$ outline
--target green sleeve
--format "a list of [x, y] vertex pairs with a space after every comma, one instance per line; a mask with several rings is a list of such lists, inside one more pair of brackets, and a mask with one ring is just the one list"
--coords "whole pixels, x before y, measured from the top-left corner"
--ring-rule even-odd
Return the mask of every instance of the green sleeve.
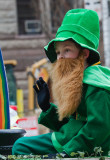
[[66, 118], [62, 120], [64, 121], [59, 121], [58, 118], [57, 110], [57, 106], [52, 103], [51, 104], [50, 108], [45, 112], [42, 112], [39, 117], [38, 119], [38, 123], [43, 125], [53, 130], [54, 131], [58, 131], [61, 127], [63, 125], [68, 122], [68, 119]]
[[[110, 93], [106, 93], [108, 92], [100, 88], [100, 91], [92, 94], [91, 95], [87, 97], [86, 101], [87, 113], [87, 122], [79, 131], [77, 135], [73, 137], [70, 141], [63, 146], [64, 151], [71, 157], [73, 153], [79, 151], [83, 152], [85, 151], [89, 153], [89, 154], [93, 153], [94, 148], [102, 146], [102, 151], [104, 148], [103, 149], [103, 144], [105, 145], [107, 141], [110, 137]], [[107, 147], [105, 146], [104, 146], [105, 148]]]

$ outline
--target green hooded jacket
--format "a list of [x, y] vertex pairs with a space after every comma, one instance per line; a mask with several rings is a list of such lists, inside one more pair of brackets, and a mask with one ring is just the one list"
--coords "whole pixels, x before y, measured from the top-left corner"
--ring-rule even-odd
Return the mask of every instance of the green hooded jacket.
[[83, 152], [89, 154], [87, 155], [92, 155], [96, 150], [98, 146], [101, 150], [102, 151], [100, 151], [102, 155], [107, 156], [110, 151], [110, 69], [99, 65], [94, 65], [96, 66], [91, 66], [85, 69], [84, 73], [83, 82], [83, 90], [82, 99], [77, 111], [78, 113], [77, 120], [74, 116], [74, 114], [69, 117], [70, 118], [65, 118], [61, 121], [58, 120], [58, 115], [56, 111], [57, 108], [58, 107], [51, 103], [51, 106], [48, 111], [44, 112], [41, 113], [38, 122], [53, 130], [52, 137], [51, 136], [53, 144], [53, 145], [58, 152], [60, 152], [65, 151], [70, 157], [74, 157], [75, 154]]

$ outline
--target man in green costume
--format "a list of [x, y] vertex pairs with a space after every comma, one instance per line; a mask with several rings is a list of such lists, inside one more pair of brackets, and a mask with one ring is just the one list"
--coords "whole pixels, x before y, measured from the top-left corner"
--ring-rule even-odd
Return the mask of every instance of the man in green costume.
[[42, 78], [39, 78], [34, 86], [35, 92], [36, 90], [39, 105], [42, 111], [38, 120], [39, 123], [53, 130], [52, 133], [45, 134], [33, 137], [25, 137], [18, 139], [15, 143], [13, 147], [13, 154], [23, 154], [30, 155], [28, 154], [40, 155], [60, 153], [65, 153], [67, 157], [73, 157], [78, 155], [82, 153], [86, 156], [98, 155], [98, 153], [105, 156], [108, 156], [110, 151], [110, 87], [110, 70], [106, 67], [100, 66], [100, 56], [97, 50], [99, 43], [99, 20], [96, 12], [91, 10], [83, 9], [72, 9], [67, 12], [63, 20], [62, 24], [59, 28], [56, 35], [55, 39], [51, 40], [48, 45], [44, 47], [46, 54], [49, 59], [53, 64], [52, 73], [52, 91], [55, 104], [50, 103], [50, 98], [49, 91], [47, 85]]

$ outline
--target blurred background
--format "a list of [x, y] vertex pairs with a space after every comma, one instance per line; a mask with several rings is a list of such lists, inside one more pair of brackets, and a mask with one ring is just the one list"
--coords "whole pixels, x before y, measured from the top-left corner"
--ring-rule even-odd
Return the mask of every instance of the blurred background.
[[[44, 47], [51, 39], [55, 37], [55, 34], [58, 28], [61, 24], [63, 18], [65, 14], [69, 9], [78, 8], [86, 8], [94, 10], [98, 13], [100, 21], [100, 44], [98, 50], [101, 55], [101, 61], [102, 65], [106, 65], [106, 66], [110, 67], [110, 53], [109, 55], [110, 49], [110, 0], [50, 0], [0, 0], [0, 48], [1, 48], [7, 75], [9, 92], [9, 100], [10, 106], [17, 106], [17, 112], [19, 116], [23, 122], [21, 126], [23, 125], [28, 128], [26, 125], [26, 117], [28, 119], [27, 124], [33, 125], [33, 128], [38, 131], [30, 134], [31, 135], [41, 134], [49, 131], [48, 129], [40, 127], [37, 123], [37, 119], [41, 111], [40, 111], [35, 94], [33, 89], [33, 85], [36, 79], [40, 76], [42, 76], [49, 86], [51, 93], [51, 81], [49, 76], [49, 72], [51, 69], [49, 62], [46, 57], [44, 53]], [[38, 125], [38, 127], [34, 126]]]

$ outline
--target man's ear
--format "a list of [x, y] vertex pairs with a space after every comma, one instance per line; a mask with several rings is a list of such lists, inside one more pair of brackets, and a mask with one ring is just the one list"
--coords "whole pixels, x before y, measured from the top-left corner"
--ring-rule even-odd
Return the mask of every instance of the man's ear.
[[83, 49], [84, 58], [87, 59], [89, 57], [90, 51], [87, 49]]

